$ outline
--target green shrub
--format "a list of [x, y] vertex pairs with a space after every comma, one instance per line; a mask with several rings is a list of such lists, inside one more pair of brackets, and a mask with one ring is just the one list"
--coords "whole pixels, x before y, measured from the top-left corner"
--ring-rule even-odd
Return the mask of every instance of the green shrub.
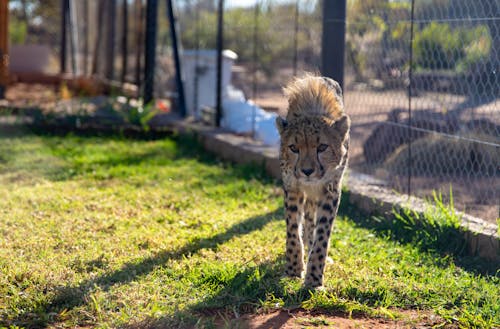
[[491, 38], [487, 26], [481, 25], [471, 28], [460, 28], [452, 29], [447, 23], [442, 23], [432, 22], [415, 35], [415, 61], [418, 67], [425, 69], [443, 69], [454, 70], [460, 73], [467, 72], [477, 64], [488, 59], [491, 48]]
[[11, 19], [9, 22], [9, 36], [11, 44], [24, 44], [26, 40], [27, 34], [27, 25], [25, 22], [17, 20], [18, 19]]
[[452, 69], [463, 55], [463, 49], [462, 42], [459, 31], [452, 31], [449, 25], [440, 23], [432, 22], [415, 36], [415, 57], [417, 65], [423, 68], [432, 69]]
[[480, 63], [485, 63], [488, 61], [492, 44], [492, 40], [488, 28], [482, 24], [472, 29], [462, 31], [462, 38], [467, 41], [464, 48], [464, 57], [458, 62], [456, 67], [458, 72], [469, 72], [474, 69], [475, 66]]

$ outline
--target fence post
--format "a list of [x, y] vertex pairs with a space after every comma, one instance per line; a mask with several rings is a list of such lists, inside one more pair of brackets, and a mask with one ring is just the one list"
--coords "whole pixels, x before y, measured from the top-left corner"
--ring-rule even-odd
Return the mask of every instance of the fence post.
[[134, 80], [137, 87], [138, 93], [138, 98], [142, 93], [142, 84], [143, 82], [141, 73], [142, 63], [142, 56], [144, 40], [144, 7], [141, 0], [134, 0], [135, 22], [135, 27], [134, 25], [135, 33], [135, 42], [136, 46], [135, 61], [135, 65]]
[[153, 98], [154, 80], [155, 57], [156, 47], [157, 20], [158, 1], [156, 0], [147, 0], [146, 9], [146, 25], [145, 48], [144, 92], [143, 97], [144, 104], [148, 104]]
[[106, 29], [106, 65], [105, 63], [106, 70], [105, 75], [106, 79], [112, 81], [114, 78], [115, 43], [116, 24], [116, 0], [106, 0], [107, 8]]
[[66, 72], [66, 67], [67, 55], [66, 51], [67, 45], [67, 32], [68, 18], [69, 4], [69, 0], [61, 0], [61, 37], [60, 42], [61, 40], [60, 51], [60, 73], [63, 74]]
[[70, 25], [71, 54], [72, 58], [72, 63], [73, 75], [77, 76], [81, 75], [81, 61], [80, 44], [79, 40], [80, 34], [78, 27], [78, 22], [80, 18], [77, 11], [77, 2], [73, 0], [74, 1], [70, 1], [69, 19]]
[[82, 34], [83, 33], [82, 37], [84, 38], [83, 51], [83, 66], [82, 71], [83, 69], [83, 75], [86, 76], [89, 74], [88, 70], [88, 66], [89, 44], [89, 40], [90, 36], [89, 29], [88, 24], [89, 26], [89, 4], [88, 0], [83, 1], [83, 30]]
[[413, 79], [413, 68], [414, 62], [413, 55], [414, 33], [414, 27], [415, 23], [414, 16], [415, 1], [411, 0], [411, 7], [410, 18], [411, 22], [410, 31], [409, 59], [408, 86], [407, 94], [408, 98], [408, 142], [408, 160], [407, 165], [408, 169], [407, 184], [407, 194], [409, 198], [411, 196], [412, 172], [412, 136], [413, 132], [412, 127], [412, 101], [413, 93], [412, 95]]
[[223, 47], [223, 26], [224, 0], [219, 0], [218, 7], [218, 11], [217, 38], [217, 79], [216, 102], [216, 126], [220, 128], [220, 124], [222, 116], [222, 67], [223, 59], [222, 55]]
[[6, 87], [8, 82], [8, 63], [9, 59], [8, 50], [8, 0], [0, 0], [0, 99], [3, 99], [5, 96]]
[[97, 2], [97, 14], [98, 18], [97, 25], [97, 35], [95, 39], [94, 48], [92, 56], [92, 60], [91, 75], [95, 75], [98, 74], [98, 70], [101, 66], [102, 61], [100, 61], [102, 51], [101, 53], [100, 49], [101, 49], [103, 29], [105, 9], [105, 0], [101, 0]]
[[121, 77], [120, 81], [122, 86], [125, 84], [128, 64], [128, 7], [128, 0], [123, 0], [122, 5], [122, 29], [121, 44], [122, 66]]
[[172, 42], [175, 70], [176, 83], [177, 87], [178, 98], [177, 98], [180, 115], [184, 118], [186, 114], [185, 99], [182, 76], [180, 59], [179, 52], [178, 39], [177, 32], [176, 19], [174, 14], [172, 0], [167, 0], [167, 10], [168, 18], [170, 26], [170, 33]]
[[8, 64], [9, 60], [8, 47], [8, 0], [0, 0], [0, 99], [3, 99], [5, 96], [6, 87], [8, 83], [9, 76], [8, 75]]
[[[257, 72], [258, 68], [257, 64], [258, 50], [257, 48], [258, 42], [259, 23], [260, 5], [259, 1], [257, 1], [254, 8], [254, 23], [253, 21], [254, 26], [253, 33], [253, 54], [252, 65], [253, 69], [252, 76], [252, 98], [255, 103], [257, 99]], [[252, 137], [255, 138], [256, 114], [256, 108], [254, 105], [252, 108]]]
[[343, 89], [344, 77], [344, 59], [345, 41], [346, 19], [346, 0], [323, 0], [323, 21], [322, 44], [322, 64], [321, 71], [323, 75], [331, 78], [337, 81]]
[[298, 55], [298, 42], [299, 22], [299, 0], [296, 0], [295, 5], [295, 9], [294, 30], [294, 39], [293, 60], [293, 76], [297, 76]]

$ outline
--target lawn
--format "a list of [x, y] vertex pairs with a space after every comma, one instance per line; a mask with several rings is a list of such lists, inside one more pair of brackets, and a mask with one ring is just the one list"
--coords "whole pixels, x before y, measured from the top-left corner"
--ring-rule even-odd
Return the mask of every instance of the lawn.
[[397, 222], [381, 224], [358, 213], [344, 200], [332, 236], [330, 255], [334, 262], [327, 267], [324, 291], [309, 291], [302, 288], [300, 280], [283, 278], [285, 229], [282, 207], [282, 192], [278, 183], [267, 177], [259, 166], [237, 166], [225, 163], [203, 152], [193, 138], [176, 136], [159, 140], [138, 140], [115, 137], [55, 136], [0, 132], [0, 327], [130, 327], [216, 327], [217, 323], [212, 316], [218, 314], [230, 319], [241, 314], [300, 308], [319, 314], [339, 314], [344, 317], [403, 319], [408, 310], [434, 315], [432, 324], [456, 327], [499, 327], [500, 323], [498, 264], [487, 264], [443, 247], [454, 242], [437, 243], [433, 237], [417, 232], [406, 222], [403, 231]]

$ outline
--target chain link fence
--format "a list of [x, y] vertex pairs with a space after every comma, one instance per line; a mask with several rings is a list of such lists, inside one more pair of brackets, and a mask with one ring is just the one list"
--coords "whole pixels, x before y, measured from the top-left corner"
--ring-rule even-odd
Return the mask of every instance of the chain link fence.
[[[347, 2], [345, 72], [345, 105], [352, 119], [352, 142], [350, 166], [354, 170], [374, 176], [396, 191], [430, 198], [432, 191], [440, 191], [446, 200], [452, 190], [455, 207], [494, 223], [499, 216], [500, 192], [500, 121], [498, 68], [499, 64], [499, 3], [492, 0], [471, 1], [461, 0], [369, 1], [353, 0]], [[268, 111], [284, 111], [287, 105], [281, 94], [281, 87], [291, 78], [304, 72], [320, 72], [322, 12], [321, 1], [228, 1], [224, 5], [224, 47], [235, 51], [239, 57], [233, 70], [232, 83], [249, 98]], [[183, 46], [187, 49], [216, 49], [216, 5], [214, 1], [185, 1], [179, 6]]]
[[455, 203], [459, 209], [494, 222], [499, 216], [500, 192], [500, 121], [498, 68], [499, 64], [499, 4], [495, 1], [417, 1], [411, 2], [349, 2], [347, 25], [347, 68], [349, 81], [346, 85], [346, 106], [353, 119], [353, 150], [350, 164], [353, 169], [373, 175], [398, 191], [428, 197], [433, 190], [441, 191], [446, 199], [452, 189]]

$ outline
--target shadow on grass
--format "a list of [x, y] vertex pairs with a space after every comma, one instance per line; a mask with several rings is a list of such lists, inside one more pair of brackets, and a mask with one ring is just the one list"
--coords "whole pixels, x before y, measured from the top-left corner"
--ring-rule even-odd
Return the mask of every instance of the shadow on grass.
[[[288, 290], [280, 279], [283, 271], [283, 255], [277, 259], [233, 271], [231, 275], [219, 283], [220, 289], [200, 302], [182, 311], [178, 311], [174, 315], [157, 318], [148, 318], [140, 322], [127, 324], [125, 328], [176, 328], [193, 327], [198, 319], [209, 322], [200, 325], [210, 327], [211, 317], [220, 313], [230, 320], [236, 314], [255, 311], [265, 301], [272, 304], [275, 299], [285, 301], [285, 307], [297, 307], [312, 296], [306, 288]], [[98, 287], [105, 291], [117, 284], [125, 284], [153, 271], [170, 260], [180, 259], [185, 256], [196, 253], [203, 249], [213, 249], [235, 237], [244, 235], [262, 228], [270, 222], [283, 218], [283, 210], [276, 210], [267, 214], [250, 218], [234, 225], [223, 232], [207, 238], [198, 239], [174, 251], [165, 251], [146, 258], [128, 262], [120, 269], [81, 283], [77, 287], [71, 286], [61, 288], [51, 300], [36, 308], [28, 310], [15, 319], [0, 323], [7, 325], [24, 325], [31, 328], [41, 328], [50, 327], [59, 322], [57, 318], [50, 318], [48, 314], [58, 314], [65, 310], [70, 310], [89, 303], [89, 295]], [[438, 259], [452, 251], [435, 241], [443, 237], [449, 237], [450, 232], [445, 229], [441, 232], [426, 232], [438, 235], [432, 241], [414, 241], [421, 235], [401, 226], [401, 223], [393, 222], [382, 223], [367, 219], [356, 211], [348, 202], [347, 192], [340, 208], [339, 215], [357, 219], [355, 223], [361, 227], [368, 228], [380, 236], [386, 237], [405, 244], [416, 244], [426, 252], [436, 255], [436, 266], [447, 266]], [[318, 311], [347, 316], [351, 311], [348, 304], [333, 300], [328, 300], [328, 295], [323, 303], [316, 301]], [[348, 298], [365, 300], [365, 305], [374, 306], [383, 296], [383, 292], [378, 291], [368, 292], [353, 288], [345, 292]], [[220, 272], [224, 269], [215, 268], [213, 273], [204, 274], [203, 280], [220, 280]], [[468, 270], [477, 272], [477, 260], [474, 259], [476, 266], [462, 265]], [[362, 316], [368, 314], [358, 309], [356, 316]], [[462, 262], [467, 258], [458, 254], [457, 258]], [[202, 284], [207, 282], [201, 281], [193, 284]]]
[[[264, 262], [254, 266], [250, 266], [240, 270], [237, 270], [235, 274], [225, 282], [220, 282], [221, 289], [212, 295], [206, 298], [200, 302], [181, 311], [177, 311], [174, 315], [157, 318], [147, 318], [143, 320], [125, 325], [123, 328], [132, 329], [175, 328], [217, 328], [222, 327], [233, 328], [229, 324], [231, 320], [242, 314], [250, 313], [254, 312], [256, 308], [260, 306], [260, 301], [264, 301], [270, 294], [278, 296], [283, 295], [283, 287], [279, 280], [283, 272], [283, 264], [284, 257], [282, 256], [275, 260]], [[210, 280], [214, 277], [219, 277], [221, 273], [212, 273], [212, 275], [208, 274], [206, 280]], [[217, 317], [219, 321], [214, 322]]]
[[402, 211], [396, 216], [368, 216], [362, 213], [349, 202], [349, 192], [345, 191], [342, 196], [341, 205], [339, 209], [339, 216], [344, 216], [354, 223], [355, 225], [369, 229], [377, 235], [384, 238], [388, 238], [403, 244], [409, 244], [417, 247], [423, 252], [431, 254], [437, 266], [448, 266], [451, 260], [458, 266], [467, 271], [477, 275], [486, 276], [498, 275], [499, 265], [469, 254], [468, 248], [463, 229], [449, 222], [444, 222], [437, 220], [432, 224], [427, 218], [416, 218], [416, 215], [408, 211]]
[[[299, 307], [309, 300], [313, 300], [315, 311], [347, 317], [369, 317], [387, 295], [385, 288], [366, 290], [361, 287], [350, 287], [339, 293], [342, 297], [337, 299], [328, 294], [315, 293], [313, 297], [310, 291], [304, 288], [289, 292], [280, 279], [283, 271], [283, 255], [277, 259], [241, 269], [230, 279], [221, 283], [222, 288], [218, 291], [200, 302], [172, 315], [158, 318], [147, 318], [139, 322], [129, 324], [124, 327], [129, 329], [148, 328], [212, 328], [219, 327], [222, 321], [223, 327], [237, 327], [238, 323], [232, 320], [245, 313], [252, 313], [264, 304], [272, 309], [274, 301], [285, 302], [285, 306], [279, 303], [279, 307], [292, 308]], [[450, 260], [465, 270], [478, 275], [491, 275], [496, 273], [495, 264], [491, 264], [474, 257], [467, 256], [465, 252], [465, 241], [460, 230], [451, 225], [428, 225], [416, 222], [412, 226], [403, 219], [379, 220], [363, 215], [349, 203], [349, 193], [345, 191], [339, 211], [339, 216], [345, 216], [357, 226], [369, 229], [377, 235], [400, 243], [416, 246], [424, 253], [431, 255], [432, 266], [445, 267], [450, 265]], [[208, 277], [221, 277], [222, 275], [212, 274]], [[356, 305], [353, 301], [363, 301], [361, 305]], [[414, 292], [419, 295], [424, 292]]]
[[[47, 314], [69, 310], [88, 303], [88, 297], [96, 287], [107, 290], [114, 285], [127, 283], [164, 265], [168, 260], [179, 259], [186, 255], [196, 253], [202, 249], [213, 249], [234, 237], [243, 235], [262, 228], [270, 221], [284, 217], [282, 211], [277, 210], [268, 214], [248, 219], [231, 227], [226, 231], [215, 236], [194, 241], [177, 250], [160, 252], [152, 256], [127, 263], [120, 269], [93, 279], [84, 281], [77, 286], [70, 286], [61, 288], [52, 299], [36, 308], [28, 310], [7, 324], [25, 325], [29, 327], [47, 327], [58, 322], [57, 318], [52, 320]], [[406, 222], [394, 219], [381, 221], [363, 215], [349, 203], [349, 192], [343, 196], [339, 215], [349, 217], [356, 225], [369, 229], [378, 235], [405, 244], [417, 245], [422, 251], [435, 255], [436, 266], [446, 266], [446, 261], [440, 261], [450, 256], [461, 267], [468, 271], [484, 275], [494, 272], [493, 265], [465, 255], [465, 242], [461, 231], [452, 226], [429, 226], [417, 224], [410, 225]], [[287, 294], [279, 279], [282, 272], [282, 259], [248, 267], [238, 272], [228, 281], [224, 283], [220, 291], [194, 306], [188, 311], [176, 314], [174, 318], [165, 318], [157, 320], [150, 320], [130, 327], [145, 328], [169, 327], [171, 323], [177, 324], [190, 321], [191, 312], [209, 312], [228, 305], [233, 305], [238, 312], [243, 311], [247, 308], [252, 309], [271, 294], [277, 297]], [[184, 158], [195, 158], [203, 163], [216, 164], [218, 159], [204, 152], [194, 136], [189, 138], [176, 139], [178, 146], [173, 156], [174, 159]], [[160, 148], [155, 148], [148, 154], [122, 154], [103, 161], [99, 160], [96, 164], [106, 167], [111, 167], [118, 164], [133, 165], [164, 157], [164, 151]], [[270, 179], [256, 166], [235, 166], [229, 171], [226, 179], [237, 177], [247, 178]], [[299, 304], [309, 297], [308, 291], [301, 290], [294, 296], [287, 296], [287, 300], [295, 300]], [[364, 299], [380, 300], [380, 296], [375, 293], [363, 296]], [[352, 290], [350, 294], [357, 297], [366, 292]]]
[[[224, 232], [215, 235], [211, 237], [198, 239], [177, 250], [160, 252], [149, 257], [131, 261], [123, 265], [121, 269], [81, 282], [78, 286], [67, 286], [59, 289], [51, 300], [33, 309], [27, 310], [16, 318], [8, 321], [0, 320], [0, 326], [4, 325], [8, 325], [26, 326], [30, 328], [42, 328], [49, 327], [53, 324], [58, 322], [58, 318], [50, 317], [49, 314], [58, 314], [62, 311], [67, 311], [85, 304], [89, 302], [89, 294], [98, 287], [104, 290], [109, 290], [113, 285], [128, 283], [140, 276], [145, 275], [160, 267], [170, 260], [177, 260], [189, 255], [196, 253], [203, 249], [213, 249], [235, 237], [251, 233], [253, 231], [262, 229], [265, 225], [274, 220], [283, 218], [283, 210], [275, 210], [275, 211], [262, 215], [250, 218], [239, 223], [233, 225]], [[247, 287], [245, 291], [256, 288], [255, 284]]]
[[[188, 307], [184, 310], [175, 312], [173, 315], [156, 318], [149, 317], [138, 322], [134, 322], [124, 325], [123, 328], [132, 329], [179, 328], [244, 328], [248, 327], [238, 320], [241, 315], [255, 313], [258, 309], [271, 310], [291, 310], [289, 311], [303, 310], [304, 303], [313, 300], [314, 307], [311, 311], [315, 314], [325, 314], [348, 318], [358, 318], [369, 317], [373, 312], [367, 308], [344, 300], [333, 298], [328, 293], [314, 292], [303, 286], [298, 289], [288, 289], [281, 279], [284, 272], [284, 255], [280, 255], [277, 259], [264, 262], [254, 266], [250, 266], [238, 271], [231, 279], [221, 283], [222, 287], [219, 291], [196, 304]], [[353, 288], [349, 292], [352, 296], [351, 300], [355, 300], [364, 294], [366, 304], [374, 307], [381, 297], [375, 293], [372, 294]], [[270, 320], [258, 327], [263, 329], [280, 328], [275, 321]], [[216, 273], [210, 276], [214, 277], [222, 276]]]
[[[111, 132], [104, 134], [94, 131], [76, 134], [71, 132], [65, 135], [45, 131], [39, 132], [34, 132], [25, 128], [5, 130], [0, 125], [0, 139], [11, 138], [20, 138], [32, 136], [42, 137], [41, 142], [44, 148], [35, 162], [29, 160], [36, 155], [36, 150], [17, 154], [15, 149], [10, 150], [8, 142], [3, 148], [4, 153], [10, 155], [0, 160], [11, 173], [17, 170], [23, 170], [43, 178], [54, 181], [70, 180], [76, 176], [94, 173], [98, 171], [105, 174], [108, 170], [119, 166], [132, 168], [146, 165], [163, 166], [172, 165], [173, 161], [182, 159], [195, 160], [203, 164], [212, 165], [222, 165], [228, 169], [224, 176], [224, 180], [236, 178], [247, 179], [256, 179], [268, 182], [272, 181], [266, 174], [263, 164], [232, 165], [219, 159], [214, 155], [204, 150], [195, 133], [178, 135], [165, 131], [155, 134], [145, 132], [141, 135], [128, 137], [116, 132]], [[131, 148], [126, 145], [126, 141], [143, 142], [163, 139], [171, 140], [176, 143], [171, 145], [157, 144], [145, 144], [144, 148], [137, 147]], [[108, 142], [123, 142], [125, 145], [110, 145], [109, 152], [101, 148]], [[200, 172], [204, 179], [214, 178], [213, 174]], [[17, 165], [19, 159], [24, 159], [25, 164], [23, 168]], [[93, 152], [99, 156], [89, 156], [82, 152]], [[98, 180], [106, 180], [107, 176], [94, 178]], [[124, 176], [129, 177], [128, 171]], [[87, 150], [83, 146], [90, 146]]]

